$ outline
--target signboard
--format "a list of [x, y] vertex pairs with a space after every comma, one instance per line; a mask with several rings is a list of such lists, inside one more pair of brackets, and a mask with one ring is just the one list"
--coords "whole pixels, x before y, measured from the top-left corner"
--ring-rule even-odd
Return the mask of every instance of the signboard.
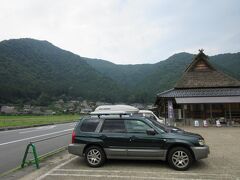
[[170, 119], [174, 119], [174, 115], [173, 104], [171, 100], [168, 100], [168, 118]]

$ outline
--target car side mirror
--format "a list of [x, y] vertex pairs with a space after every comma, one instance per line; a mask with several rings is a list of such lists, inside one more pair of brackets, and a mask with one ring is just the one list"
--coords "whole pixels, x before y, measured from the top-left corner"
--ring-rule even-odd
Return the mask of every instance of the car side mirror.
[[153, 129], [147, 129], [146, 131], [147, 135], [155, 135], [156, 133], [157, 132]]

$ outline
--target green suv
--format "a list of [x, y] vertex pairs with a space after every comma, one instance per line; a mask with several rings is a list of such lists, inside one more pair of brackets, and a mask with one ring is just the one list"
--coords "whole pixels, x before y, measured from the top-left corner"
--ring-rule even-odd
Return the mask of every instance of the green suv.
[[69, 153], [80, 156], [83, 156], [90, 167], [99, 167], [103, 165], [106, 159], [128, 159], [151, 160], [166, 160], [173, 169], [180, 170], [187, 170], [195, 160], [207, 158], [209, 153], [209, 147], [206, 145], [202, 136], [181, 130], [182, 131], [175, 131], [168, 127], [166, 127], [162, 124], [156, 121], [150, 119], [139, 117], [102, 117], [86, 117], [79, 121], [72, 134], [72, 144], [69, 144], [68, 149]]

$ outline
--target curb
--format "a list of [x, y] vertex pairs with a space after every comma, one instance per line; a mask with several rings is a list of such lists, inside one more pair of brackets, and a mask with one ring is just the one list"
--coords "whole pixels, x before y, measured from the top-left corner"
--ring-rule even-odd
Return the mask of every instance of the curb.
[[29, 128], [36, 127], [46, 126], [50, 125], [61, 124], [65, 124], [69, 123], [78, 122], [78, 120], [74, 120], [72, 121], [64, 122], [56, 123], [58, 122], [54, 123], [43, 124], [39, 124], [28, 126], [22, 126], [10, 127], [6, 127], [0, 128], [0, 131], [14, 130], [19, 129]]

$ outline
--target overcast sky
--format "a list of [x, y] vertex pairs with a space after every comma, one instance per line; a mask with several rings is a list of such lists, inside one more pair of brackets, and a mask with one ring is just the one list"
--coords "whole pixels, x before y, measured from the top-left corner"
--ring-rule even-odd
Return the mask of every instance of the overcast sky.
[[200, 48], [204, 48], [206, 54], [211, 55], [230, 52], [240, 52], [240, 0], [137, 0], [0, 0], [0, 41], [8, 39], [22, 38], [27, 37], [42, 40], [46, 40], [61, 48], [71, 51], [81, 56], [108, 60], [120, 64], [154, 63], [167, 58], [175, 53], [183, 51], [196, 54]]

